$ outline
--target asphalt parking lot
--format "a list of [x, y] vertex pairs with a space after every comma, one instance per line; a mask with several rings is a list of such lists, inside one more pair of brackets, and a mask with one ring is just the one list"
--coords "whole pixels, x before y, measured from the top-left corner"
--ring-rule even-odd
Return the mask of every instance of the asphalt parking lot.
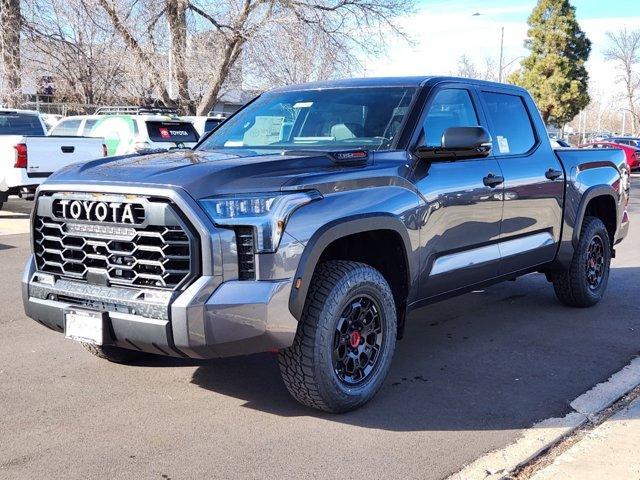
[[[0, 311], [0, 478], [147, 478], [151, 479], [216, 478], [443, 478], [484, 453], [514, 441], [523, 429], [544, 418], [562, 416], [574, 398], [614, 373], [640, 353], [640, 306], [636, 295], [640, 288], [640, 199], [633, 198], [631, 208], [632, 227], [629, 237], [618, 247], [605, 300], [593, 308], [584, 310], [564, 308], [555, 298], [551, 287], [541, 275], [532, 275], [421, 309], [409, 323], [405, 337], [398, 345], [391, 373], [377, 397], [361, 410], [343, 415], [320, 414], [300, 406], [287, 394], [272, 354], [199, 362], [154, 358], [135, 366], [116, 365], [94, 358], [78, 345], [26, 318], [22, 309], [19, 279], [29, 248], [29, 234], [0, 234], [0, 264], [2, 268]], [[30, 205], [13, 199], [4, 207], [0, 223], [25, 219]], [[633, 190], [640, 190], [640, 175], [633, 178]]]

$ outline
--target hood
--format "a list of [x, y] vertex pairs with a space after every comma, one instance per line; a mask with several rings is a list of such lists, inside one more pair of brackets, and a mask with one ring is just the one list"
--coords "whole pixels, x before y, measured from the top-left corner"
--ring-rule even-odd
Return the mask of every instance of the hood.
[[183, 188], [195, 198], [204, 198], [212, 195], [280, 190], [283, 185], [296, 177], [334, 172], [352, 168], [347, 166], [338, 165], [328, 156], [321, 153], [309, 152], [298, 154], [284, 154], [265, 151], [244, 150], [232, 153], [224, 152], [183, 150], [173, 152], [149, 155], [106, 158], [72, 165], [59, 171], [50, 178], [46, 183], [111, 183], [123, 185], [173, 186]]

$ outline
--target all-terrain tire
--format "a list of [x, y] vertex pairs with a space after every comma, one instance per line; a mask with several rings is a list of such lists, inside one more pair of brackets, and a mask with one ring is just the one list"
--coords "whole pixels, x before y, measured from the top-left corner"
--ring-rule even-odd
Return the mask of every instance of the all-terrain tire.
[[[349, 261], [328, 261], [318, 266], [311, 282], [302, 316], [293, 345], [279, 352], [279, 367], [286, 387], [293, 397], [304, 405], [327, 412], [340, 413], [358, 408], [370, 400], [381, 387], [388, 372], [395, 348], [397, 329], [397, 318], [393, 294], [385, 279], [379, 271], [365, 264]], [[350, 360], [341, 362], [338, 348], [353, 348], [349, 351], [357, 357], [356, 373], [349, 379], [350, 383], [345, 380]], [[341, 333], [343, 327], [353, 328], [364, 317], [378, 320], [364, 320], [363, 335]], [[358, 356], [358, 349], [367, 348], [375, 342], [380, 346], [377, 352], [369, 356], [376, 348], [372, 347], [362, 356]], [[344, 347], [338, 346], [346, 337], [350, 338]], [[353, 381], [356, 376], [360, 367], [361, 380]], [[366, 314], [361, 314], [365, 309], [357, 310], [358, 306], [366, 305]], [[372, 334], [374, 322], [377, 334]], [[350, 342], [356, 343], [356, 348]]]
[[134, 363], [151, 354], [149, 354], [135, 350], [131, 350], [109, 345], [95, 345], [86, 343], [82, 343], [85, 349], [95, 356], [109, 361], [114, 363], [125, 364]]
[[[584, 219], [580, 235], [578, 246], [575, 250], [570, 266], [566, 271], [554, 274], [553, 279], [553, 284], [556, 296], [565, 305], [573, 307], [589, 307], [595, 305], [602, 299], [607, 286], [610, 268], [611, 256], [611, 241], [607, 230], [603, 222], [598, 218], [589, 216]], [[602, 245], [602, 270], [597, 282], [590, 281], [589, 276], [593, 260], [590, 250], [595, 243]]]

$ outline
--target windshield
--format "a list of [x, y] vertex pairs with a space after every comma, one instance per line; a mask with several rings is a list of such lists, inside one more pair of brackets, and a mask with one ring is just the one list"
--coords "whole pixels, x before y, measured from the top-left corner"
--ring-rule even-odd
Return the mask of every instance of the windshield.
[[380, 87], [376, 88], [349, 88], [268, 93], [262, 96], [225, 122], [198, 147], [203, 150], [242, 148], [263, 149], [303, 148], [308, 149], [358, 149], [381, 150], [388, 149], [399, 132], [404, 117], [407, 113], [416, 88], [412, 87]]

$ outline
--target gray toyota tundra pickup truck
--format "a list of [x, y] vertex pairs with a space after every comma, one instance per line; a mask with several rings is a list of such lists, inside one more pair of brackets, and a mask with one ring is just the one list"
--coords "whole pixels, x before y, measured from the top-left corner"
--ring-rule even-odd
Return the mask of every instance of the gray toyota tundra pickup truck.
[[560, 301], [571, 307], [596, 305], [605, 292], [615, 245], [628, 233], [629, 178], [623, 152], [615, 150], [552, 149], [537, 107], [525, 90], [510, 85], [443, 77], [336, 80], [288, 87], [262, 94], [188, 150], [133, 157], [107, 158], [64, 168], [39, 188], [33, 218], [33, 250], [22, 279], [25, 313], [43, 325], [85, 345], [92, 354], [117, 362], [136, 362], [142, 355], [156, 354], [199, 359], [277, 350], [283, 380], [291, 395], [307, 406], [340, 413], [360, 406], [372, 398], [384, 380], [410, 310], [482, 286], [534, 272], [545, 274]]

